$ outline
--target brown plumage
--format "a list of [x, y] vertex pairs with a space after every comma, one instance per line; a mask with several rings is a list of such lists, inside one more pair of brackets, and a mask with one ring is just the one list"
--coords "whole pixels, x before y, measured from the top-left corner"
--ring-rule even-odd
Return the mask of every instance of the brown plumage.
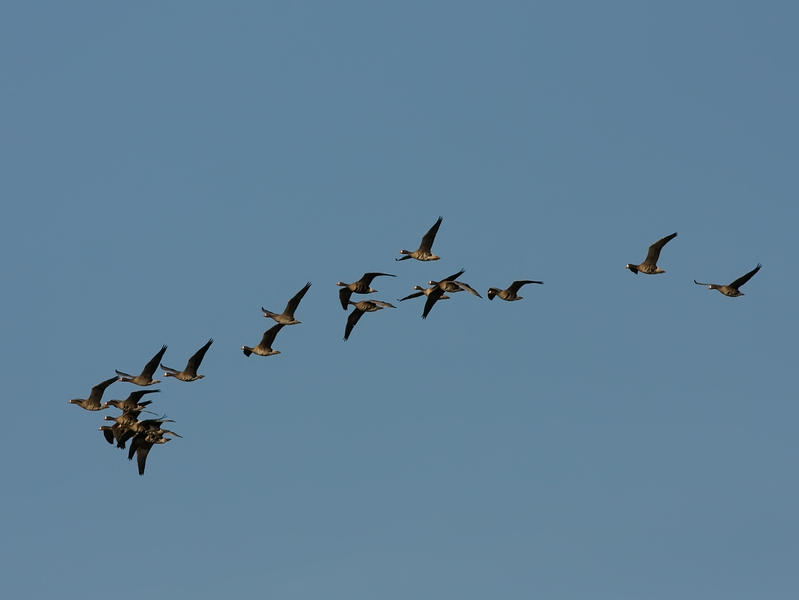
[[709, 289], [713, 289], [717, 290], [724, 295], [730, 297], [738, 297], [744, 295], [738, 288], [743, 285], [759, 271], [762, 265], [759, 262], [754, 269], [727, 285], [702, 283], [694, 280], [695, 284], [705, 286]]
[[161, 364], [161, 368], [165, 371], [164, 375], [168, 377], [174, 377], [179, 380], [187, 382], [195, 381], [204, 377], [204, 375], [198, 375], [197, 371], [203, 359], [205, 354], [214, 340], [209, 338], [208, 342], [190, 357], [184, 370], [178, 371]]
[[265, 331], [259, 344], [255, 347], [242, 346], [242, 350], [245, 356], [249, 357], [252, 353], [261, 356], [269, 356], [279, 354], [281, 351], [273, 350], [271, 347], [277, 334], [284, 326], [283, 324], [277, 324], [266, 331]]
[[432, 254], [431, 248], [438, 230], [442, 221], [442, 217], [439, 217], [435, 223], [422, 238], [419, 248], [414, 251], [409, 251], [404, 249], [399, 252], [405, 256], [394, 259], [398, 261], [406, 260], [411, 258], [422, 261], [438, 260], [441, 257]]
[[378, 290], [371, 288], [371, 283], [374, 278], [378, 276], [386, 276], [397, 277], [395, 275], [377, 272], [369, 272], [364, 274], [360, 280], [349, 284], [340, 281], [336, 284], [343, 287], [339, 291], [340, 301], [343, 309], [347, 310], [352, 293], [366, 294], [371, 293], [376, 293]]
[[68, 401], [69, 404], [74, 404], [78, 405], [86, 410], [93, 411], [101, 410], [108, 407], [105, 405], [101, 405], [100, 401], [106, 388], [120, 379], [117, 375], [113, 377], [103, 381], [92, 387], [88, 398], [84, 399], [73, 399]]
[[647, 255], [644, 261], [638, 265], [628, 264], [624, 266], [636, 275], [639, 272], [646, 274], [660, 274], [666, 271], [660, 268], [656, 264], [663, 246], [672, 239], [677, 236], [677, 231], [658, 240], [649, 247]]
[[[423, 296], [429, 296], [430, 293], [432, 293], [436, 286], [432, 286], [427, 288], [417, 285], [413, 285], [413, 290], [420, 290], [397, 300], [402, 301]], [[437, 300], [442, 300], [449, 299], [450, 297], [442, 294]]]
[[396, 308], [395, 306], [389, 303], [377, 300], [363, 300], [365, 301], [353, 302], [348, 303], [355, 307], [353, 311], [348, 317], [345, 329], [344, 340], [347, 340], [352, 330], [361, 317], [366, 312], [372, 312], [386, 308]]
[[427, 295], [427, 299], [422, 314], [422, 318], [426, 319], [436, 302], [442, 298], [445, 292], [450, 293], [456, 293], [462, 291], [466, 291], [478, 297], [483, 298], [480, 294], [470, 286], [463, 282], [455, 281], [465, 272], [462, 268], [460, 271], [439, 281], [432, 280], [427, 283], [433, 288]]
[[496, 296], [505, 301], [515, 301], [520, 300], [524, 297], [517, 295], [518, 290], [524, 285], [529, 284], [543, 284], [543, 281], [527, 280], [516, 280], [505, 290], [493, 287], [489, 288], [487, 294], [489, 300], [492, 300]]
[[294, 313], [301, 300], [311, 286], [311, 282], [309, 282], [289, 300], [283, 312], [279, 314], [271, 312], [261, 306], [261, 310], [264, 312], [264, 317], [271, 318], [280, 324], [285, 325], [299, 324], [302, 322], [295, 319]]
[[156, 380], [152, 378], [155, 371], [167, 348], [165, 344], [162, 347], [145, 366], [139, 375], [134, 376], [116, 369], [116, 373], [120, 376], [120, 380], [124, 382], [129, 382], [141, 386], [148, 386], [160, 382], [160, 380]]

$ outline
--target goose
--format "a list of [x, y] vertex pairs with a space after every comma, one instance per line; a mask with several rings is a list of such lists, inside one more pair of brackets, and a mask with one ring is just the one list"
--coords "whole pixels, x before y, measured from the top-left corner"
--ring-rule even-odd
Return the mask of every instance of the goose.
[[348, 302], [355, 307], [348, 317], [345, 329], [344, 340], [347, 340], [352, 330], [361, 317], [366, 312], [372, 312], [386, 308], [396, 308], [395, 306], [387, 302], [376, 300], [363, 300], [365, 301], [353, 302]]
[[294, 318], [294, 313], [299, 303], [310, 287], [312, 282], [309, 282], [289, 300], [283, 312], [284, 313], [277, 314], [269, 311], [262, 307], [261, 308], [265, 317], [274, 319], [278, 324], [287, 325], [299, 324], [302, 323]]
[[456, 281], [457, 278], [465, 272], [463, 268], [460, 271], [439, 281], [430, 280], [427, 284], [433, 287], [432, 291], [427, 294], [427, 297], [421, 318], [426, 319], [433, 306], [444, 294], [444, 292], [454, 293], [462, 291], [467, 291], [476, 296], [482, 298], [479, 293], [468, 285], [462, 282]]
[[395, 275], [377, 272], [366, 272], [360, 280], [349, 284], [339, 281], [336, 285], [343, 287], [339, 291], [340, 301], [343, 309], [347, 310], [350, 299], [353, 293], [365, 294], [378, 292], [378, 290], [371, 288], [371, 283], [374, 278], [378, 276], [386, 276], [397, 277]]
[[115, 424], [111, 426], [104, 425], [97, 428], [103, 433], [104, 437], [109, 444], [113, 445], [115, 441], [118, 448], [124, 449], [127, 440], [131, 436], [125, 437], [128, 429], [115, 422]]
[[120, 380], [124, 382], [129, 382], [141, 386], [148, 386], [160, 382], [160, 380], [156, 380], [152, 378], [155, 371], [167, 348], [164, 344], [162, 347], [145, 366], [140, 374], [136, 376], [117, 370], [116, 373], [120, 376]]
[[72, 399], [68, 401], [68, 404], [74, 404], [78, 405], [86, 410], [93, 411], [101, 410], [108, 407], [105, 405], [101, 405], [100, 401], [106, 388], [119, 379], [118, 375], [103, 381], [92, 387], [88, 398], [84, 399]]
[[702, 283], [694, 280], [694, 284], [705, 286], [709, 289], [713, 289], [717, 290], [724, 295], [730, 297], [738, 297], [744, 295], [738, 288], [745, 284], [750, 279], [759, 271], [762, 265], [759, 262], [754, 269], [727, 285]]
[[147, 432], [145, 433], [140, 433], [134, 436], [131, 442], [131, 446], [128, 453], [128, 459], [131, 461], [135, 453], [137, 460], [138, 473], [141, 476], [145, 473], [146, 460], [150, 450], [155, 444], [164, 444], [172, 440], [153, 432]]
[[269, 356], [278, 354], [281, 352], [270, 348], [277, 334], [284, 326], [283, 324], [277, 324], [265, 331], [259, 344], [255, 347], [242, 346], [242, 351], [247, 358], [253, 353], [260, 356]]
[[492, 287], [489, 288], [487, 294], [489, 300], [492, 300], [496, 296], [505, 301], [515, 301], [520, 300], [524, 297], [517, 295], [518, 290], [524, 285], [529, 284], [543, 284], [543, 281], [527, 280], [515, 280], [508, 288], [503, 290], [498, 288]]
[[198, 350], [195, 354], [190, 357], [184, 370], [179, 372], [162, 364], [160, 366], [165, 371], [164, 375], [167, 377], [174, 377], [179, 380], [187, 382], [195, 381], [204, 377], [204, 375], [198, 375], [197, 370], [211, 344], [213, 343], [212, 337], [207, 343]]
[[[422, 296], [422, 295], [427, 296], [435, 289], [435, 285], [427, 288], [418, 285], [414, 285], [413, 290], [420, 290], [397, 300], [401, 301]], [[437, 300], [445, 300], [450, 298], [449, 296], [442, 294]]]
[[103, 403], [103, 408], [108, 408], [109, 406], [113, 406], [125, 412], [139, 413], [147, 406], [153, 402], [149, 401], [139, 402], [144, 395], [152, 393], [159, 393], [160, 389], [155, 389], [153, 390], [138, 390], [130, 393], [124, 401], [120, 400], [111, 400]]
[[660, 274], [666, 271], [660, 268], [656, 264], [663, 246], [672, 239], [677, 236], [677, 231], [658, 240], [649, 247], [647, 255], [644, 261], [638, 265], [628, 264], [624, 267], [637, 275], [639, 271], [645, 274]]
[[396, 262], [412, 258], [421, 261], [439, 260], [441, 258], [431, 253], [431, 248], [438, 230], [442, 221], [442, 217], [440, 215], [435, 223], [422, 238], [419, 248], [412, 252], [404, 249], [399, 251], [403, 256], [399, 258], [395, 258]]

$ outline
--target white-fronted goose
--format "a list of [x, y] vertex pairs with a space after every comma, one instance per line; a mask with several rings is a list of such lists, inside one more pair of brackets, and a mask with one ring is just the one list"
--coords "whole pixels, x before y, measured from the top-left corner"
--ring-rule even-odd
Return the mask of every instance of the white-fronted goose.
[[[435, 285], [427, 288], [417, 285], [413, 285], [413, 289], [418, 291], [410, 294], [397, 300], [401, 301], [405, 300], [423, 296], [427, 296], [435, 289]], [[437, 300], [442, 300], [449, 299], [450, 297], [443, 294]]]
[[343, 287], [339, 291], [340, 301], [343, 309], [347, 310], [350, 299], [353, 293], [365, 294], [378, 292], [378, 290], [371, 288], [371, 283], [374, 278], [378, 276], [386, 276], [397, 277], [395, 275], [377, 272], [369, 272], [364, 274], [360, 280], [349, 284], [340, 281], [336, 284]]
[[151, 403], [151, 401], [147, 401], [139, 402], [144, 395], [152, 393], [159, 393], [160, 389], [155, 389], [153, 390], [139, 390], [131, 392], [125, 400], [111, 400], [103, 403], [103, 408], [108, 408], [109, 406], [113, 406], [125, 412], [129, 412], [138, 413]]
[[376, 300], [363, 300], [365, 301], [353, 302], [348, 302], [354, 306], [354, 310], [348, 317], [345, 329], [344, 340], [347, 340], [352, 330], [361, 317], [366, 312], [372, 312], [386, 308], [396, 308], [395, 306], [387, 302]]
[[398, 261], [406, 260], [412, 258], [421, 261], [437, 260], [441, 257], [432, 254], [431, 249], [436, 235], [442, 221], [442, 217], [439, 217], [435, 223], [422, 238], [419, 248], [412, 252], [404, 249], [399, 252], [404, 256], [394, 259]]
[[207, 343], [202, 347], [193, 355], [189, 359], [185, 368], [183, 371], [178, 371], [161, 364], [161, 368], [165, 371], [164, 375], [168, 377], [170, 376], [182, 381], [189, 382], [203, 378], [205, 375], [198, 375], [197, 371], [203, 359], [205, 354], [214, 340], [210, 338]]
[[113, 445], [115, 441], [118, 448], [124, 449], [128, 437], [124, 437], [129, 430], [118, 423], [116, 423], [111, 426], [104, 425], [99, 427], [99, 429], [103, 434], [104, 437], [109, 444]]
[[252, 353], [261, 356], [269, 356], [279, 354], [281, 351], [273, 350], [271, 347], [277, 334], [284, 326], [283, 324], [277, 324], [266, 331], [265, 331], [259, 344], [255, 347], [242, 346], [242, 350], [245, 356], [249, 357]]
[[762, 265], [759, 262], [754, 269], [727, 285], [702, 283], [694, 280], [695, 284], [705, 286], [709, 289], [713, 289], [717, 290], [724, 295], [730, 297], [738, 297], [744, 295], [738, 288], [745, 284], [750, 279], [759, 271]]
[[115, 372], [120, 376], [120, 380], [124, 382], [129, 382], [141, 386], [148, 386], [160, 382], [160, 380], [156, 380], [152, 378], [155, 371], [167, 348], [164, 344], [162, 347], [145, 366], [139, 375], [135, 376], [118, 370]]
[[480, 298], [483, 298], [479, 293], [466, 283], [457, 281], [457, 278], [465, 272], [462, 268], [460, 271], [450, 276], [439, 281], [430, 281], [427, 283], [433, 287], [432, 291], [426, 294], [427, 298], [423, 312], [422, 318], [425, 319], [437, 301], [443, 296], [444, 292], [451, 293], [456, 293], [462, 291], [466, 291]]
[[302, 322], [294, 319], [294, 313], [301, 300], [311, 286], [311, 282], [308, 282], [302, 289], [289, 300], [283, 312], [284, 313], [277, 314], [269, 311], [262, 307], [261, 308], [265, 317], [274, 319], [278, 323], [284, 325], [300, 324]]
[[518, 290], [524, 285], [529, 284], [543, 284], [543, 281], [527, 280], [515, 280], [508, 288], [503, 290], [498, 288], [492, 287], [488, 289], [487, 295], [489, 300], [492, 300], [496, 296], [505, 301], [515, 301], [520, 300], [524, 297], [517, 295]]
[[154, 432], [136, 433], [131, 442], [131, 446], [128, 453], [128, 459], [132, 460], [134, 454], [137, 456], [137, 462], [138, 472], [141, 477], [145, 473], [146, 460], [150, 450], [154, 445], [167, 443], [170, 439], [158, 434]]
[[86, 410], [93, 411], [101, 410], [108, 407], [105, 405], [101, 405], [100, 401], [106, 388], [119, 379], [118, 375], [92, 386], [88, 399], [73, 399], [68, 401], [68, 404], [74, 404], [78, 405]]
[[624, 267], [636, 274], [639, 272], [646, 274], [660, 274], [666, 271], [660, 268], [656, 264], [663, 246], [672, 239], [677, 236], [677, 231], [658, 240], [649, 247], [647, 255], [644, 261], [638, 265], [628, 264]]

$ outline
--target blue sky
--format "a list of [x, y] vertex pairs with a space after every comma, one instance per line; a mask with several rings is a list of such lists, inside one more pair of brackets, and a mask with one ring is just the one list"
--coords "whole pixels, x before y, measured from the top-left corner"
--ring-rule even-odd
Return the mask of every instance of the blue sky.
[[[799, 551], [795, 374], [797, 184], [797, 8], [790, 3], [686, 2], [456, 2], [18, 3], [0, 8], [3, 195], [5, 428], [0, 553], [5, 588], [14, 598], [140, 598], [141, 594], [336, 599], [475, 598], [623, 599], [796, 598]], [[165, 343], [164, 363], [177, 368], [212, 336], [198, 383], [162, 382], [152, 407], [168, 415], [184, 438], [152, 450], [144, 477], [96, 431], [103, 417], [66, 404], [118, 370], [136, 371]], [[420, 320], [422, 301], [395, 302], [413, 287], [458, 271], [480, 292], [524, 277], [546, 283], [522, 289], [522, 302], [502, 303], [460, 294]], [[353, 281], [373, 269], [398, 275], [375, 280], [376, 297], [399, 306], [364, 316], [347, 342], [335, 281]], [[303, 324], [286, 328], [276, 338], [277, 357], [245, 359], [239, 347], [256, 343], [269, 324], [259, 308], [279, 309], [307, 280], [314, 283], [296, 314]], [[413, 249], [439, 214], [445, 217], [434, 246], [440, 262], [393, 261], [401, 248]], [[633, 276], [623, 265], [643, 260], [650, 242], [678, 230], [660, 257], [665, 276]], [[760, 262], [764, 267], [735, 300], [694, 285], [692, 280], [728, 283]], [[105, 398], [124, 398], [133, 386], [115, 382]]]

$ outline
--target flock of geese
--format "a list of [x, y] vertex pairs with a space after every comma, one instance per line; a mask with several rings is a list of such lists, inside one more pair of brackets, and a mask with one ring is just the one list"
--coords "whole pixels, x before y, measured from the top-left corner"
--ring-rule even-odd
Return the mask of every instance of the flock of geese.
[[[175, 422], [164, 417], [140, 420], [139, 416], [151, 403], [150, 399], [142, 401], [143, 396], [160, 390], [140, 390], [131, 392], [126, 399], [101, 402], [105, 390], [116, 381], [131, 383], [138, 386], [149, 386], [161, 382], [153, 378], [158, 365], [163, 369], [165, 377], [172, 377], [183, 382], [191, 382], [204, 378], [197, 371], [214, 339], [209, 339], [188, 361], [182, 372], [160, 363], [167, 349], [166, 344], [149, 360], [138, 376], [117, 370], [115, 376], [105, 380], [92, 387], [88, 399], [71, 399], [68, 404], [75, 404], [90, 412], [114, 407], [122, 411], [117, 417], [106, 416], [105, 421], [113, 421], [114, 425], [104, 425], [99, 428], [108, 443], [124, 450], [129, 440], [128, 460], [136, 456], [139, 474], [144, 475], [147, 456], [152, 446], [164, 444], [180, 435], [163, 427], [165, 423]], [[347, 317], [343, 340], [348, 339], [354, 327], [365, 313], [396, 307], [388, 302], [373, 299], [351, 301], [352, 294], [370, 294], [378, 292], [370, 286], [376, 277], [397, 277], [391, 273], [367, 272], [358, 280], [352, 283], [337, 282], [341, 306], [346, 311], [351, 304], [354, 308]], [[265, 332], [257, 346], [242, 346], [243, 355], [273, 356], [281, 352], [272, 348], [276, 335], [283, 327], [302, 323], [294, 317], [299, 304], [311, 286], [310, 281], [289, 299], [282, 313], [276, 313], [261, 307], [264, 316], [277, 322]], [[450, 299], [448, 295], [463, 291], [482, 299], [480, 294], [468, 284], [458, 280], [465, 270], [461, 270], [438, 281], [430, 280], [427, 287], [414, 285], [415, 292], [397, 300], [403, 301], [422, 296], [426, 297], [421, 317], [425, 320], [437, 301]], [[656, 274], [666, 273], [657, 264], [663, 247], [677, 236], [676, 232], [655, 241], [649, 248], [646, 257], [641, 263], [624, 265], [633, 273]], [[442, 221], [440, 216], [422, 238], [419, 246], [415, 251], [400, 250], [401, 257], [394, 260], [432, 261], [441, 258], [432, 253], [432, 246]], [[762, 268], [758, 263], [755, 268], [727, 285], [693, 282], [729, 297], [738, 297], [744, 295], [739, 289]], [[489, 301], [497, 297], [505, 301], [517, 301], [523, 299], [518, 293], [521, 287], [528, 284], [543, 284], [542, 280], [515, 280], [505, 289], [489, 287], [487, 293]]]

